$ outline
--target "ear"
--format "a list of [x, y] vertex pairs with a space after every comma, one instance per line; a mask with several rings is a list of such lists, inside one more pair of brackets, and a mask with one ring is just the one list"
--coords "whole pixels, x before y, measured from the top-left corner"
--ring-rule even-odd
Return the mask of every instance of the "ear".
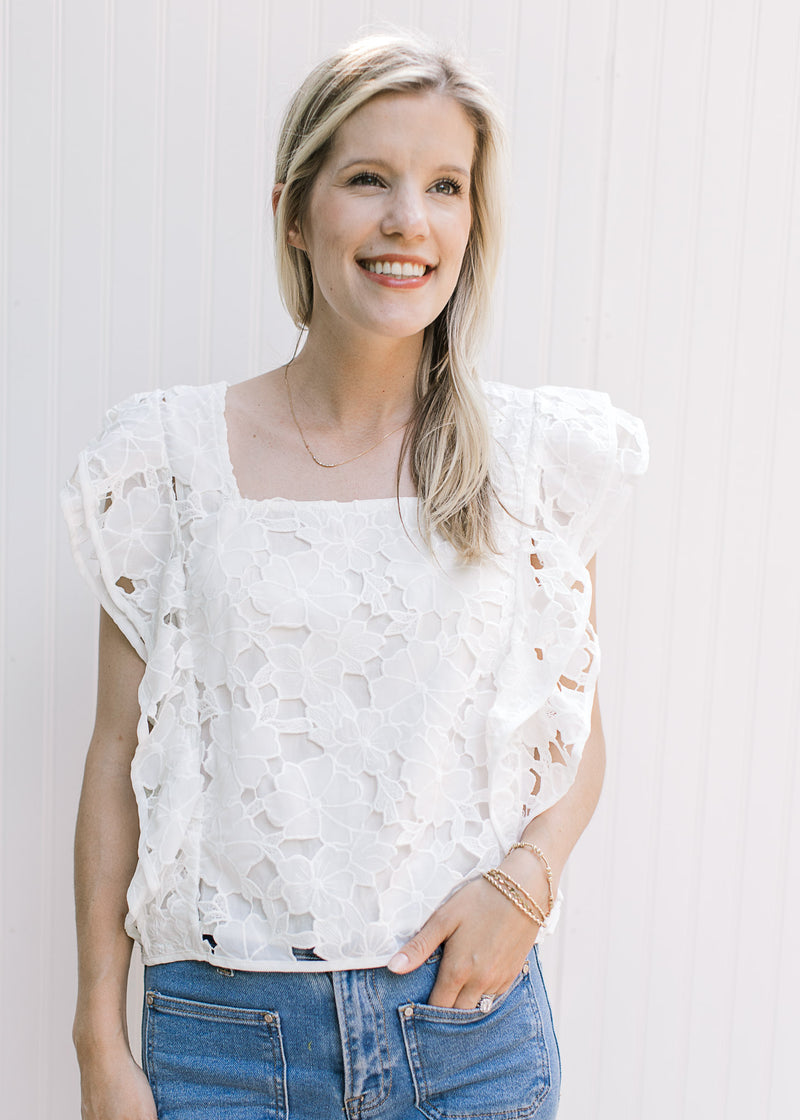
[[[292, 246], [306, 252], [306, 247], [299, 226], [294, 222], [289, 225], [287, 232], [287, 243]], [[276, 183], [272, 192], [272, 204], [273, 214], [276, 213], [280, 198], [283, 192], [285, 185], [284, 183]]]

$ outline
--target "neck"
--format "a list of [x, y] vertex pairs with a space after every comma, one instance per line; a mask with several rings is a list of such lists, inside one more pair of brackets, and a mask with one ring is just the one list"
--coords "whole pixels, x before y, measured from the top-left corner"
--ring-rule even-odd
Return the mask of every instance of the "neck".
[[372, 433], [406, 421], [410, 415], [416, 399], [416, 372], [422, 345], [422, 335], [401, 339], [368, 338], [360, 340], [331, 338], [327, 331], [325, 337], [311, 329], [304, 348], [291, 363], [288, 373], [293, 399], [302, 410], [305, 420], [319, 429]]

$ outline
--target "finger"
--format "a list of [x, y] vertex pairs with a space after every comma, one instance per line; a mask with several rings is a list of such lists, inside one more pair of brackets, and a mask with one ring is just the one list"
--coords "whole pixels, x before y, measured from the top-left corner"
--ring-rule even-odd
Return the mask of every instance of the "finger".
[[[505, 979], [485, 975], [482, 979], [473, 973], [466, 976], [461, 982], [455, 981], [451, 984], [446, 974], [441, 976], [442, 982], [441, 994], [435, 985], [428, 1002], [441, 1006], [448, 1006], [460, 1009], [476, 1009], [484, 996], [491, 996], [496, 999], [505, 994], [512, 984], [517, 974]], [[440, 993], [442, 998], [452, 1002], [440, 1002]]]
[[452, 930], [443, 922], [437, 912], [428, 920], [416, 935], [403, 945], [388, 963], [386, 967], [394, 973], [404, 974], [415, 969], [425, 962], [450, 934]]
[[462, 987], [455, 1000], [453, 1006], [458, 1009], [473, 1009], [477, 1008], [481, 999], [486, 995], [490, 995], [495, 996], [499, 994], [489, 981], [484, 984], [478, 984], [477, 986], [471, 978], [470, 983], [466, 984]]
[[457, 1005], [457, 1001], [463, 988], [470, 983], [472, 970], [474, 966], [473, 961], [462, 959], [456, 956], [449, 942], [445, 945], [443, 956], [438, 968], [435, 983], [427, 1001], [429, 1005], [451, 1008]]
[[440, 965], [434, 986], [426, 1002], [430, 1005], [446, 1008], [453, 1008], [463, 987], [461, 980], [450, 978], [443, 973]]

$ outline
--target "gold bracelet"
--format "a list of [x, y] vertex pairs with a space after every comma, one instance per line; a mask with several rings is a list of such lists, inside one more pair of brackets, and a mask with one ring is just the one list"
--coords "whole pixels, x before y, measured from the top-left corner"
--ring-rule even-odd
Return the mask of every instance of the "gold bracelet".
[[540, 916], [543, 921], [547, 921], [547, 915], [539, 904], [537, 900], [530, 895], [520, 884], [505, 872], [502, 868], [498, 868], [492, 869], [496, 876], [500, 877], [508, 888], [519, 893], [527, 902]]
[[540, 918], [535, 914], [513, 893], [500, 881], [494, 878], [490, 872], [496, 869], [489, 869], [491, 870], [483, 873], [483, 877], [489, 882], [520, 910], [524, 914], [540, 926], [543, 924]]
[[525, 849], [530, 851], [538, 857], [544, 865], [545, 870], [548, 882], [549, 906], [548, 914], [552, 909], [555, 901], [553, 887], [553, 874], [552, 869], [547, 859], [542, 851], [537, 845], [523, 841], [519, 841], [511, 846], [507, 854], [516, 849]]
[[[483, 877], [519, 909], [523, 913], [541, 927], [544, 925], [543, 919], [529, 908], [518, 894], [507, 886], [500, 877], [503, 873], [497, 874], [499, 869], [494, 868], [482, 873]], [[542, 909], [538, 907], [540, 914]]]

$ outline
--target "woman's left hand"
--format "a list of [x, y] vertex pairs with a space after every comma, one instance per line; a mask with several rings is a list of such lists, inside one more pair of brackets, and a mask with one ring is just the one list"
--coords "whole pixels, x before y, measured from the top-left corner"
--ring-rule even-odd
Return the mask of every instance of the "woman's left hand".
[[418, 967], [444, 942], [444, 948], [434, 987], [428, 999], [429, 1004], [444, 1007], [466, 1009], [475, 1008], [484, 995], [499, 996], [508, 989], [520, 971], [536, 939], [539, 927], [484, 878], [477, 878], [461, 888], [436, 910], [415, 936], [403, 945], [387, 966], [395, 973], [407, 973]]

